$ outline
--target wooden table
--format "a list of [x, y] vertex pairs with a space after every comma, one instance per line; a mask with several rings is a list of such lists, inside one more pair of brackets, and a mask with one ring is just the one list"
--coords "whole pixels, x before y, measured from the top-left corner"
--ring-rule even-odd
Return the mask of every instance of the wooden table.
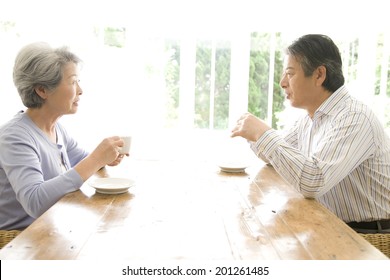
[[300, 260], [309, 259], [388, 259], [383, 254], [357, 234], [324, 207], [315, 201], [304, 198], [284, 181], [279, 176], [272, 167], [263, 164], [259, 160], [257, 165], [248, 168], [246, 173], [229, 174], [221, 172], [216, 165], [205, 162], [191, 164], [187, 162], [134, 160], [128, 158], [121, 166], [104, 170], [98, 176], [127, 177], [136, 180], [137, 184], [126, 193], [117, 195], [106, 195], [97, 193], [86, 182], [81, 189], [64, 197], [17, 237], [0, 251], [0, 259], [95, 259], [148, 260], [152, 259], [169, 260], [267, 260], [290, 259]]

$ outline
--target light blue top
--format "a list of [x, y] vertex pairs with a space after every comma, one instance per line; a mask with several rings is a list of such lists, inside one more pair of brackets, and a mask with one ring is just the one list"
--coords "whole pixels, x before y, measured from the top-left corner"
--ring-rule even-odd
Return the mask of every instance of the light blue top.
[[83, 180], [73, 167], [88, 154], [85, 150], [79, 147], [76, 141], [69, 136], [63, 126], [56, 124], [57, 144], [53, 143], [35, 124], [26, 113], [21, 112], [0, 128], [0, 229], [24, 229], [66, 194], [79, 189], [83, 185]]

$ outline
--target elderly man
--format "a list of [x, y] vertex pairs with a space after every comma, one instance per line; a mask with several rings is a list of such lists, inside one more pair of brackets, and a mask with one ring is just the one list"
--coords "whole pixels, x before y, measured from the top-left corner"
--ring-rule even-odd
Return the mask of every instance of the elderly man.
[[307, 198], [315, 198], [359, 233], [390, 233], [390, 140], [374, 113], [365, 105], [353, 98], [344, 84], [341, 56], [337, 47], [328, 36], [310, 34], [299, 38], [287, 48], [286, 62], [280, 84], [292, 106], [306, 110], [307, 114], [299, 120], [283, 137], [263, 121], [248, 113], [240, 117], [232, 131], [232, 137], [241, 136], [249, 141], [252, 149], [258, 157], [272, 164], [277, 172]]

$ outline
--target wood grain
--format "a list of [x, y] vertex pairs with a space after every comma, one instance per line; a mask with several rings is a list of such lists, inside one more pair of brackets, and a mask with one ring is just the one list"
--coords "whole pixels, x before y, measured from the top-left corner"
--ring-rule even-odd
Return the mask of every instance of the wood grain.
[[246, 173], [237, 173], [231, 174], [220, 172], [217, 166], [206, 162], [190, 164], [174, 161], [138, 161], [126, 159], [126, 163], [119, 167], [104, 169], [95, 175], [101, 177], [124, 177], [134, 179], [137, 184], [126, 193], [117, 195], [109, 195], [96, 193], [94, 188], [85, 183], [81, 189], [64, 197], [38, 219], [34, 223], [0, 251], [0, 259], [132, 259], [136, 260], [149, 259], [174, 260], [267, 260], [290, 259], [300, 260], [313, 259], [339, 260], [352, 259], [388, 259], [383, 254], [357, 234], [334, 215], [314, 200], [305, 199], [278, 175], [272, 167], [261, 164], [248, 168]]

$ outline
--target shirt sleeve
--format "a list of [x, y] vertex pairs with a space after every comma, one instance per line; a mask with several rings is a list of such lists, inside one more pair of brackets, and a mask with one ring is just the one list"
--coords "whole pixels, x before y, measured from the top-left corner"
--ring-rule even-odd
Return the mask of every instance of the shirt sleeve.
[[340, 116], [334, 120], [332, 126], [327, 131], [325, 137], [319, 140], [316, 150], [308, 156], [304, 155], [300, 150], [287, 141], [274, 130], [269, 130], [260, 137], [257, 142], [252, 144], [252, 148], [259, 157], [264, 157], [269, 160], [279, 174], [291, 184], [306, 197], [314, 198], [319, 197], [328, 191], [347, 176], [353, 170], [374, 152], [374, 143], [369, 119], [363, 113], [351, 113]]
[[50, 149], [38, 142], [36, 138], [28, 132], [20, 129], [2, 137], [2, 152], [0, 153], [2, 166], [10, 183], [16, 194], [16, 197], [28, 215], [34, 218], [38, 217], [46, 211], [62, 197], [66, 194], [74, 191], [82, 187], [83, 181], [79, 174], [73, 168], [63, 173], [59, 172], [57, 162], [50, 161]]

